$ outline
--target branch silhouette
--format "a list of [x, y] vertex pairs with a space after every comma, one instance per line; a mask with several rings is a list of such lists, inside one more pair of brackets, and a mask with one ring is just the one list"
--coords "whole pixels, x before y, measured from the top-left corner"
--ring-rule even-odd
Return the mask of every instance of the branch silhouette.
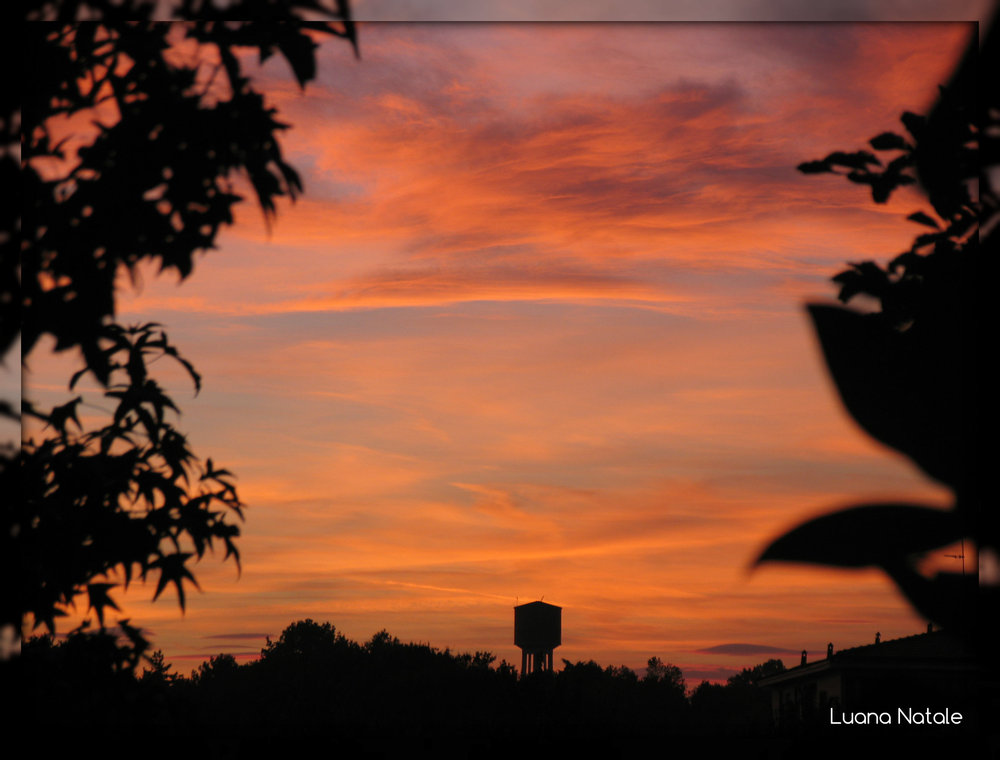
[[[19, 592], [3, 597], [0, 622], [20, 630], [28, 621], [55, 634], [56, 623], [83, 594], [103, 633], [108, 611], [119, 609], [111, 592], [137, 580], [156, 579], [155, 599], [171, 587], [183, 610], [186, 591], [197, 584], [192, 566], [218, 543], [238, 565], [237, 539], [244, 508], [229, 472], [195, 455], [174, 422], [181, 411], [148, 369], [164, 356], [180, 363], [198, 391], [202, 378], [155, 323], [123, 327], [115, 321], [115, 284], [124, 273], [136, 280], [142, 265], [153, 262], [185, 279], [192, 273], [196, 253], [211, 250], [221, 228], [232, 223], [241, 180], [268, 220], [276, 214], [278, 198], [295, 199], [303, 189], [298, 173], [283, 157], [278, 137], [288, 128], [246, 72], [246, 53], [283, 57], [300, 89], [316, 76], [316, 50], [322, 37], [344, 38], [357, 51], [356, 31], [346, 0], [243, 0], [217, 5], [201, 0], [182, 0], [173, 11], [175, 23], [153, 21], [154, 3], [143, 0], [72, 2], [34, 0], [24, 5], [21, 46], [25, 53], [22, 104], [3, 103], [4, 136], [20, 118], [22, 210], [20, 245], [20, 297], [0, 298], [0, 347], [5, 353], [20, 336], [26, 365], [47, 335], [57, 351], [78, 350], [84, 364], [68, 383], [71, 392], [88, 373], [112, 408], [107, 420], [85, 428], [78, 413], [88, 391], [48, 410], [27, 399], [21, 405], [26, 420], [43, 423], [18, 452], [4, 452], [0, 469], [4, 487], [23, 494], [22, 500], [3, 511], [0, 551], [8, 577], [19, 578]], [[133, 664], [147, 646], [138, 629], [121, 620], [119, 629], [136, 633], [127, 646]], [[8, 151], [0, 170], [10, 169]]]
[[998, 200], [991, 173], [1000, 156], [1000, 97], [995, 86], [980, 87], [980, 72], [994, 71], [1000, 63], [995, 23], [980, 48], [975, 38], [927, 116], [906, 112], [900, 118], [906, 133], [884, 132], [870, 139], [872, 151], [838, 152], [798, 165], [805, 174], [833, 173], [870, 188], [873, 202], [884, 203], [901, 186], [918, 185], [932, 208], [911, 213], [908, 220], [928, 230], [916, 236], [911, 246], [884, 266], [872, 261], [856, 263], [834, 277], [843, 304], [865, 295], [879, 306], [868, 314], [845, 307], [813, 304], [807, 306], [829, 370], [845, 408], [867, 434], [910, 458], [925, 474], [952, 490], [955, 500], [948, 511], [907, 504], [861, 504], [804, 523], [769, 544], [754, 562], [789, 561], [848, 567], [875, 566], [885, 571], [921, 616], [975, 638], [977, 606], [987, 610], [998, 601], [995, 587], [978, 588], [977, 574], [942, 572], [928, 578], [916, 570], [925, 553], [963, 539], [995, 552], [999, 543], [996, 516], [982, 507], [988, 470], [980, 447], [985, 396], [977, 377], [993, 315], [983, 306], [978, 288], [990, 281], [996, 258]]

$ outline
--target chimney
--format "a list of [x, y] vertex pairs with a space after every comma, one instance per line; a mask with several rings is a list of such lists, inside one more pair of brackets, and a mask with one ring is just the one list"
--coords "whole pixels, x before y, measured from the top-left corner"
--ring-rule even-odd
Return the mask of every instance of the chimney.
[[803, 666], [807, 664], [807, 650], [803, 649], [801, 653], [801, 657], [800, 666]]

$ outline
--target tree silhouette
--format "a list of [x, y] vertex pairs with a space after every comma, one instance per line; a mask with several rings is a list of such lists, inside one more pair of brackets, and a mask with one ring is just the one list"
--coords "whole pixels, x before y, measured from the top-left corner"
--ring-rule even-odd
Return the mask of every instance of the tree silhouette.
[[275, 661], [300, 660], [304, 658], [319, 658], [339, 645], [344, 645], [346, 639], [328, 622], [320, 624], [308, 618], [291, 624], [284, 629], [277, 641], [272, 641], [268, 637], [266, 646], [261, 650], [261, 659], [268, 662]]
[[180, 674], [172, 672], [172, 665], [166, 662], [165, 657], [161, 649], [157, 649], [148, 656], [149, 667], [145, 668], [141, 677], [141, 682], [154, 682], [161, 685], [165, 685], [175, 683], [181, 677]]
[[883, 204], [900, 185], [920, 185], [932, 209], [912, 213], [907, 219], [927, 229], [885, 267], [870, 261], [854, 264], [834, 278], [844, 304], [864, 295], [879, 305], [871, 314], [836, 306], [808, 306], [829, 369], [846, 409], [868, 434], [912, 459], [927, 475], [955, 492], [951, 510], [941, 510], [908, 504], [863, 504], [808, 521], [771, 543], [757, 560], [809, 562], [844, 567], [879, 566], [891, 577], [919, 614], [969, 636], [976, 636], [976, 612], [996, 609], [996, 587], [977, 588], [977, 573], [941, 572], [928, 578], [917, 570], [926, 553], [962, 539], [995, 554], [1000, 536], [995, 505], [984, 504], [989, 465], [983, 448], [988, 395], [980, 383], [980, 371], [995, 318], [982, 289], [994, 285], [998, 242], [998, 199], [993, 170], [1000, 161], [1000, 102], [996, 78], [986, 74], [1000, 67], [995, 24], [980, 48], [976, 38], [927, 116], [906, 112], [901, 119], [907, 135], [884, 131], [869, 141], [875, 151], [837, 152], [797, 167], [806, 174], [834, 173], [870, 188], [874, 202]]
[[764, 678], [779, 673], [784, 672], [785, 668], [783, 661], [779, 659], [772, 658], [764, 663], [756, 665], [751, 668], [743, 668], [741, 672], [727, 678], [727, 685], [740, 687], [745, 686], [755, 686]]
[[[287, 128], [245, 72], [245, 54], [253, 51], [261, 62], [277, 54], [285, 60], [300, 88], [315, 76], [317, 40], [330, 35], [357, 42], [346, 0], [240, 0], [217, 7], [203, 0], [182, 0], [173, 12], [182, 23], [153, 22], [154, 3], [146, 0], [71, 2], [27, 2], [21, 44], [25, 53], [20, 110], [22, 208], [20, 254], [20, 297], [0, 298], [0, 349], [8, 351], [20, 332], [25, 363], [47, 334], [57, 350], [78, 349], [84, 363], [68, 384], [71, 391], [84, 374], [92, 375], [113, 407], [106, 422], [85, 431], [78, 412], [83, 396], [47, 410], [25, 401], [23, 412], [46, 427], [2, 462], [5, 491], [20, 478], [23, 500], [5, 506], [0, 545], [7, 576], [19, 579], [19, 593], [4, 596], [0, 622], [20, 629], [27, 617], [55, 632], [55, 621], [82, 593], [104, 629], [106, 608], [118, 609], [108, 591], [155, 573], [157, 597], [170, 584], [184, 608], [185, 584], [196, 584], [190, 565], [220, 541], [238, 563], [233, 516], [242, 517], [242, 506], [228, 472], [195, 456], [171, 420], [180, 411], [147, 369], [163, 355], [182, 363], [198, 391], [201, 379], [157, 324], [125, 327], [115, 323], [115, 282], [123, 271], [134, 277], [145, 261], [185, 278], [192, 272], [195, 253], [210, 250], [221, 227], [232, 223], [238, 182], [245, 183], [267, 219], [275, 215], [277, 197], [295, 198], [303, 189], [298, 174], [283, 158], [277, 135]], [[15, 104], [6, 104], [0, 123], [7, 138], [18, 117]], [[0, 169], [9, 170], [9, 151]]]
[[659, 658], [654, 656], [648, 659], [644, 682], [651, 684], [659, 684], [678, 692], [683, 696], [685, 691], [685, 683], [681, 669], [671, 664], [662, 662]]
[[208, 660], [200, 664], [198, 668], [192, 673], [192, 679], [196, 684], [203, 685], [209, 682], [223, 680], [232, 677], [237, 670], [238, 665], [234, 656], [230, 654], [221, 654], [212, 657]]

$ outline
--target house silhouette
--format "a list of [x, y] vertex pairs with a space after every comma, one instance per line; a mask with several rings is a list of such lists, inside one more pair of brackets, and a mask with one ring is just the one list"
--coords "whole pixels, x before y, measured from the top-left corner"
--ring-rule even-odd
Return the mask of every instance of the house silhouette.
[[974, 702], [979, 665], [971, 650], [960, 638], [943, 631], [932, 631], [926, 633], [884, 641], [877, 634], [875, 643], [836, 651], [831, 643], [824, 658], [808, 663], [805, 651], [799, 666], [762, 678], [759, 684], [771, 692], [773, 718], [780, 729], [789, 730], [804, 726], [829, 725], [840, 713], [888, 712], [895, 723], [899, 708], [963, 711], [967, 727], [974, 721]]

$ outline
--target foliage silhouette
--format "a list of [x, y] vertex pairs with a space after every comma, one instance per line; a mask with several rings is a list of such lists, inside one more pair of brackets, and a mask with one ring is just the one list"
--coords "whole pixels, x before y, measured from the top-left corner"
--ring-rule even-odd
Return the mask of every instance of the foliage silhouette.
[[[684, 735], [690, 714], [681, 670], [654, 657], [654, 672], [641, 680], [632, 669], [587, 662], [566, 662], [559, 673], [536, 673], [519, 680], [514, 669], [488, 652], [454, 653], [424, 644], [406, 643], [382, 630], [363, 643], [350, 640], [329, 624], [306, 619], [288, 625], [277, 639], [268, 639], [258, 660], [239, 664], [231, 654], [220, 654], [201, 664], [188, 678], [172, 677], [152, 656], [153, 665], [130, 688], [141, 691], [133, 701], [147, 704], [156, 693], [182, 732], [226, 724], [231, 743], [226, 754], [268, 735], [287, 738], [323, 735], [345, 755], [371, 754], [389, 756], [435, 749], [445, 756], [489, 757], [494, 749], [526, 741], [557, 746], [620, 745], [625, 748], [637, 746], [644, 737], [661, 737], [668, 727]], [[755, 727], [764, 735], [770, 727], [763, 722]], [[53, 705], [53, 714], [60, 715], [62, 705]], [[66, 645], [48, 645], [55, 653]], [[44, 693], [44, 681], [35, 687]]]
[[868, 434], [913, 460], [926, 474], [954, 491], [954, 505], [946, 511], [906, 504], [859, 505], [806, 522], [772, 542], [756, 560], [808, 562], [845, 567], [877, 566], [887, 572], [917, 611], [930, 620], [970, 636], [976, 635], [976, 593], [981, 610], [992, 609], [997, 603], [995, 586], [977, 590], [977, 574], [942, 572], [929, 579], [915, 569], [927, 552], [967, 538], [981, 550], [998, 551], [996, 509], [983, 510], [988, 466], [980, 446], [986, 397], [976, 378], [994, 318], [977, 289], [994, 280], [998, 242], [998, 198], [991, 171], [1000, 159], [999, 101], [997, 84], [980, 74], [1000, 68], [995, 24], [979, 49], [976, 37], [927, 117], [907, 112], [901, 117], [907, 136], [885, 131], [870, 140], [871, 148], [892, 158], [880, 158], [868, 151], [836, 152], [797, 167], [806, 174], [831, 172], [870, 187], [874, 202], [883, 204], [899, 186], [919, 184], [934, 212], [915, 211], [907, 219], [928, 229], [885, 267], [871, 261], [855, 264], [832, 279], [840, 286], [839, 299], [846, 304], [862, 295], [877, 302], [879, 309], [869, 314], [842, 307], [813, 304], [808, 307], [829, 369], [846, 409]]
[[[742, 670], [728, 678], [725, 685], [702, 682], [690, 695], [692, 722], [706, 732], [710, 730], [730, 736], [754, 736], [776, 727], [771, 693], [758, 685], [762, 679], [785, 671], [784, 663], [778, 659], [771, 659], [763, 663]], [[814, 754], [816, 748], [812, 745], [810, 755]], [[783, 727], [786, 733], [789, 725]]]
[[[192, 558], [200, 559], [218, 540], [224, 544], [227, 556], [240, 557], [233, 541], [239, 528], [225, 521], [229, 511], [242, 518], [242, 506], [227, 471], [215, 468], [210, 458], [202, 467], [165, 414], [177, 407], [147, 373], [146, 364], [160, 356], [173, 356], [183, 361], [154, 324], [126, 330], [111, 324], [105, 333], [115, 342], [107, 351], [111, 373], [105, 397], [118, 402], [108, 424], [84, 432], [77, 414], [81, 396], [44, 414], [26, 402], [25, 412], [45, 422], [52, 432], [37, 442], [31, 437], [24, 444], [21, 470], [24, 498], [15, 508], [23, 561], [20, 571], [22, 597], [13, 613], [28, 613], [54, 631], [56, 618], [80, 594], [87, 593], [88, 603], [103, 627], [106, 608], [118, 609], [108, 592], [113, 584], [99, 580], [121, 576], [126, 587], [135, 576], [144, 580], [151, 571], [159, 573], [155, 598], [171, 583], [184, 607], [184, 581], [197, 585], [187, 563]], [[185, 364], [197, 384], [198, 376]]]
[[211, 682], [222, 681], [233, 676], [239, 666], [233, 655], [225, 653], [211, 657], [208, 661], [202, 663], [192, 674], [192, 681], [196, 684], [203, 685]]
[[[20, 591], [3, 597], [0, 622], [20, 630], [28, 615], [54, 632], [56, 619], [84, 593], [103, 631], [106, 609], [118, 609], [108, 591], [156, 571], [155, 599], [169, 584], [184, 608], [185, 584], [196, 584], [191, 565], [219, 540], [238, 564], [238, 527], [227, 518], [242, 515], [242, 506], [228, 473], [207, 460], [202, 465], [169, 418], [179, 410], [147, 371], [147, 365], [165, 355], [183, 364], [198, 391], [201, 378], [155, 323], [127, 328], [115, 323], [115, 281], [123, 272], [135, 279], [145, 261], [176, 271], [182, 281], [191, 273], [196, 252], [210, 250], [221, 227], [232, 223], [239, 182], [246, 184], [267, 219], [275, 214], [278, 197], [294, 199], [303, 189], [298, 174], [283, 158], [277, 136], [287, 128], [245, 72], [244, 53], [254, 51], [261, 62], [279, 54], [301, 88], [316, 75], [315, 49], [321, 36], [343, 37], [357, 49], [355, 30], [346, 0], [239, 0], [217, 6], [201, 0], [182, 0], [173, 11], [184, 23], [153, 22], [154, 3], [143, 0], [72, 2], [27, 2], [21, 44], [26, 53], [21, 104], [5, 102], [0, 121], [6, 139], [20, 119], [22, 208], [20, 252], [20, 299], [6, 289], [0, 303], [0, 348], [6, 353], [20, 333], [25, 363], [44, 335], [53, 338], [55, 351], [78, 349], [84, 365], [70, 380], [70, 390], [89, 372], [115, 406], [109, 423], [84, 431], [78, 412], [83, 396], [47, 410], [25, 400], [22, 412], [46, 424], [38, 440], [29, 439], [18, 454], [6, 452], [0, 465], [5, 490], [20, 481], [24, 500], [5, 506], [0, 550], [8, 576], [20, 578]], [[4, 275], [17, 271], [4, 237]], [[5, 152], [0, 171], [8, 172], [12, 152]]]
[[[113, 731], [116, 739], [131, 735], [149, 749], [150, 728], [175, 741], [193, 741], [198, 757], [231, 757], [277, 750], [315, 750], [317, 740], [333, 755], [351, 757], [431, 757], [494, 758], [524, 755], [634, 757], [651, 750], [747, 757], [816, 756], [815, 743], [782, 755], [783, 737], [774, 728], [769, 695], [757, 681], [784, 668], [778, 659], [746, 668], [723, 684], [703, 683], [685, 696], [682, 672], [654, 657], [653, 675], [641, 678], [628, 667], [565, 661], [561, 671], [533, 673], [519, 680], [513, 669], [487, 652], [455, 654], [423, 644], [405, 643], [383, 630], [362, 644], [346, 637], [329, 624], [302, 619], [288, 626], [276, 640], [268, 640], [258, 660], [240, 662], [231, 654], [218, 654], [186, 677], [174, 674], [156, 652], [141, 677], [128, 667], [115, 671], [106, 664], [120, 655], [109, 635], [85, 637], [75, 633], [56, 644], [50, 636], [32, 638], [25, 644], [27, 656], [5, 666], [20, 668], [24, 690], [21, 705], [35, 710], [19, 725], [78, 740], [81, 729], [93, 738]], [[904, 743], [898, 731], [885, 736], [893, 749], [919, 749], [913, 756], [924, 756], [934, 744], [924, 731]], [[945, 737], [949, 751], [961, 751], [962, 741], [953, 731]], [[866, 749], [872, 746], [871, 736], [862, 738]]]
[[[298, 174], [284, 159], [276, 136], [287, 128], [244, 72], [239, 50], [255, 50], [262, 62], [277, 53], [286, 58], [300, 87], [315, 76], [314, 34], [327, 33], [356, 40], [345, 2], [337, 3], [345, 28], [326, 23], [301, 21], [300, 14], [329, 12], [321, 3], [308, 0], [237, 1], [220, 10], [207, 3], [186, 0], [178, 10], [178, 18], [198, 18], [184, 25], [149, 22], [153, 4], [137, 0], [121, 5], [100, 7], [102, 23], [26, 24], [24, 45], [30, 56], [24, 80], [22, 178], [25, 202], [22, 226], [22, 346], [27, 355], [44, 333], [55, 337], [57, 351], [78, 345], [95, 377], [106, 383], [109, 371], [100, 341], [104, 324], [114, 315], [114, 283], [122, 268], [133, 274], [142, 261], [158, 259], [160, 270], [174, 269], [182, 280], [192, 272], [194, 253], [211, 249], [220, 226], [232, 223], [232, 207], [240, 200], [233, 177], [243, 175], [266, 217], [275, 213], [276, 197], [296, 197], [302, 188]], [[42, 3], [29, 17], [48, 7], [64, 22], [75, 16], [76, 3]], [[93, 122], [92, 134], [71, 134], [65, 120], [81, 121], [85, 117]], [[266, 22], [233, 22], [261, 15], [269, 17]], [[138, 23], [120, 23], [124, 19], [145, 19]]]
[[729, 677], [726, 682], [730, 686], [756, 686], [762, 679], [785, 671], [785, 667], [782, 660], [773, 658], [763, 663], [749, 668], [745, 668], [739, 673]]
[[277, 641], [273, 643], [268, 637], [266, 646], [261, 652], [262, 660], [297, 658], [308, 656], [315, 657], [345, 641], [344, 637], [338, 633], [330, 623], [318, 624], [308, 618], [290, 625], [284, 630]]
[[663, 685], [683, 695], [685, 691], [685, 682], [680, 668], [663, 662], [657, 657], [651, 657], [648, 661], [643, 683]]
[[157, 683], [162, 685], [174, 683], [181, 677], [179, 673], [171, 672], [173, 666], [165, 661], [165, 657], [162, 650], [157, 649], [148, 656], [148, 667], [144, 669], [140, 681], [147, 683]]

